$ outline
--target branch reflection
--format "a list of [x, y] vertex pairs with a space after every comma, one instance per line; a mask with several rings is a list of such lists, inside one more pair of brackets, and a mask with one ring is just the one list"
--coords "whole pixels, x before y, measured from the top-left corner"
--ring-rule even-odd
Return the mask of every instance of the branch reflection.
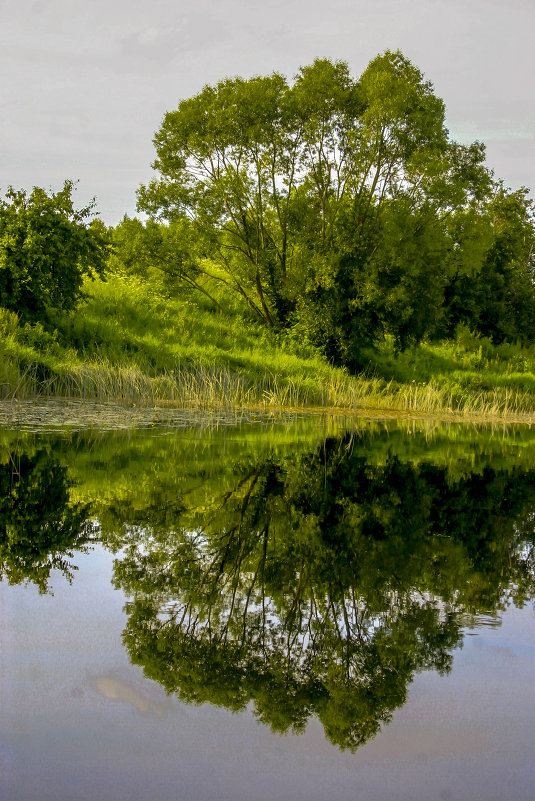
[[124, 640], [132, 661], [143, 666], [147, 676], [160, 682], [167, 691], [190, 703], [212, 702], [237, 711], [252, 702], [256, 716], [276, 731], [302, 731], [312, 714], [320, 718], [330, 742], [351, 750], [368, 741], [406, 699], [407, 689], [416, 672], [429, 668], [444, 673], [451, 668], [453, 650], [462, 644], [462, 629], [477, 613], [496, 614], [512, 600], [520, 605], [535, 592], [534, 537], [535, 470], [487, 468], [457, 477], [444, 468], [427, 462], [416, 464], [391, 455], [377, 463], [372, 460], [369, 437], [348, 435], [325, 441], [311, 453], [282, 459], [264, 458], [237, 465], [235, 483], [229, 491], [208, 493], [204, 503], [189, 506], [187, 495], [145, 517], [139, 514], [127, 525], [122, 554], [115, 562], [114, 582], [130, 596]]

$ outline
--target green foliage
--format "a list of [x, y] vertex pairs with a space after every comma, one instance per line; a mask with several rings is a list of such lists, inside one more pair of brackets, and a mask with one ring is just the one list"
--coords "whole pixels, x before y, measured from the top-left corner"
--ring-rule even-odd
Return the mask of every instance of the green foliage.
[[73, 182], [66, 181], [62, 190], [49, 194], [36, 186], [28, 196], [24, 190], [9, 189], [0, 203], [0, 306], [18, 314], [26, 321], [46, 321], [48, 309], [73, 309], [83, 296], [82, 287], [84, 276], [103, 275], [108, 251], [107, 231], [99, 221], [86, 222], [92, 213], [93, 203], [79, 210], [74, 209], [72, 201]]
[[188, 218], [184, 216], [173, 220], [167, 225], [160, 225], [152, 219], [143, 224], [140, 220], [126, 218], [113, 230], [114, 254], [110, 263], [113, 268], [146, 278], [155, 272], [160, 272], [166, 277], [166, 285], [176, 291], [177, 285], [184, 284], [189, 288], [193, 288], [209, 299], [217, 310], [223, 311], [219, 301], [213, 296], [207, 284], [213, 277], [210, 270], [210, 263], [204, 258], [202, 247]]
[[[467, 147], [449, 140], [444, 105], [422, 74], [402, 53], [388, 51], [372, 60], [360, 78], [352, 77], [346, 63], [320, 59], [300, 69], [293, 82], [276, 73], [263, 77], [226, 79], [181, 102], [177, 110], [168, 113], [155, 137], [157, 179], [139, 189], [139, 208], [152, 216], [147, 222], [126, 218], [111, 232], [92, 217], [93, 204], [75, 211], [70, 181], [56, 194], [10, 190], [0, 204], [0, 355], [3, 361], [2, 394], [62, 385], [61, 392], [85, 392], [88, 385], [124, 386], [114, 373], [133, 369], [136, 383], [150, 388], [149, 396], [177, 400], [175, 376], [182, 370], [211, 372], [212, 384], [241, 384], [234, 401], [361, 405], [364, 395], [381, 408], [459, 409], [472, 389], [481, 408], [509, 407], [509, 389], [528, 393], [514, 400], [521, 409], [533, 408], [532, 356], [521, 357], [479, 376], [472, 373], [473, 356], [447, 344], [427, 345], [466, 330], [492, 345], [532, 343], [535, 337], [535, 209], [525, 189], [514, 192], [495, 182], [484, 166], [484, 148], [478, 141]], [[90, 288], [88, 278], [102, 277], [106, 266], [114, 277], [109, 292], [98, 281]], [[347, 373], [373, 375], [368, 384], [352, 381]], [[429, 380], [425, 398], [411, 387]], [[83, 299], [88, 301], [77, 317], [67, 315]], [[100, 368], [104, 379], [92, 380]]]
[[19, 318], [17, 314], [2, 307], [0, 307], [0, 337], [6, 337], [14, 335], [16, 333], [19, 323]]
[[300, 333], [322, 347], [330, 360], [356, 371], [362, 367], [362, 349], [391, 332], [401, 348], [435, 330], [441, 316], [444, 291], [453, 267], [447, 221], [451, 214], [483, 201], [491, 182], [483, 165], [484, 149], [478, 142], [468, 148], [450, 141], [444, 123], [444, 107], [418, 69], [399, 52], [387, 52], [373, 60], [359, 80], [353, 79], [345, 63], [319, 60], [301, 69], [291, 85], [279, 74], [249, 79], [228, 79], [179, 104], [178, 110], [168, 113], [155, 138], [159, 179], [139, 189], [139, 208], [172, 224], [186, 219], [203, 252], [218, 268], [218, 275], [264, 323], [274, 327], [296, 325]]
[[489, 337], [482, 337], [462, 324], [458, 324], [455, 339], [439, 342], [430, 342], [411, 347], [401, 353], [396, 350], [392, 339], [386, 340], [370, 357], [368, 368], [375, 376], [404, 385], [427, 387], [431, 384], [449, 389], [457, 399], [474, 397], [481, 392], [501, 389], [529, 396], [535, 391], [535, 347], [505, 342], [496, 346]]
[[4, 334], [0, 334], [0, 397], [26, 398], [45, 395], [118, 401], [140, 405], [164, 404], [226, 408], [261, 406], [296, 407], [332, 407], [345, 410], [376, 409], [463, 415], [509, 420], [517, 414], [530, 421], [535, 408], [535, 349], [506, 342], [498, 346], [460, 326], [456, 340], [412, 346], [400, 353], [390, 335], [377, 348], [361, 350], [365, 373], [355, 377], [329, 364], [319, 351], [309, 344], [297, 327], [277, 333], [250, 319], [232, 295], [211, 286], [226, 313], [217, 312], [210, 298], [184, 286], [178, 294], [159, 270], [144, 277], [120, 271], [104, 282], [96, 280], [84, 285], [88, 297], [76, 315], [60, 312], [50, 313], [50, 324], [56, 332], [34, 325], [19, 325], [14, 314], [6, 317]]
[[490, 337], [494, 343], [519, 340], [532, 343], [535, 338], [535, 205], [528, 195], [528, 190], [508, 191], [499, 183], [489, 201], [475, 214], [458, 216], [453, 220], [457, 265], [446, 287], [444, 310], [444, 324], [438, 327], [438, 333], [451, 335], [459, 323], [465, 324], [484, 337]]

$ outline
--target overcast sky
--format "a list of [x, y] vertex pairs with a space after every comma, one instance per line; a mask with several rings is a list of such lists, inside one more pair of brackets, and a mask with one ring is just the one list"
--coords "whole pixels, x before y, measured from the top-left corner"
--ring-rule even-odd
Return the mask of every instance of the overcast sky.
[[467, 143], [477, 138], [487, 143], [488, 163], [512, 189], [524, 184], [535, 190], [535, 0], [315, 0], [62, 0], [0, 0], [1, 152], [0, 189], [39, 186], [60, 188], [64, 179], [79, 179], [76, 206], [95, 196], [102, 219], [110, 225], [135, 212], [135, 189], [150, 178], [154, 153], [152, 138], [166, 111], [176, 107], [180, 99], [196, 94], [204, 85], [232, 75], [248, 76], [279, 71], [289, 76], [318, 57], [347, 60], [354, 75], [360, 75], [372, 57], [386, 49], [401, 49], [423, 72], [446, 103], [448, 127], [453, 138]]

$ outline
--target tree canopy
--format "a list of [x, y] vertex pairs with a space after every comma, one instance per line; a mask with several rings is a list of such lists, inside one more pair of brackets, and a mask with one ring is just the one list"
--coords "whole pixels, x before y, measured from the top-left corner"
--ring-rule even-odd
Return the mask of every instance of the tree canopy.
[[498, 343], [518, 339], [533, 341], [535, 337], [535, 216], [534, 205], [525, 188], [514, 192], [506, 190], [501, 184], [497, 184], [492, 195], [483, 207], [457, 213], [451, 220], [457, 245], [453, 267], [446, 285], [442, 334], [451, 335], [459, 322], [464, 323], [474, 330]]
[[[402, 53], [388, 51], [372, 60], [360, 78], [352, 78], [347, 63], [323, 59], [301, 69], [292, 84], [278, 73], [263, 77], [226, 79], [181, 102], [177, 109], [168, 113], [155, 137], [157, 178], [138, 190], [139, 209], [171, 226], [180, 222], [197, 243], [197, 256], [211, 261], [213, 277], [234, 290], [256, 317], [272, 327], [294, 326], [323, 347], [330, 359], [357, 368], [360, 350], [390, 332], [400, 347], [452, 328], [463, 318], [463, 282], [481, 284], [472, 300], [471, 324], [498, 336], [517, 335], [533, 309], [533, 209], [524, 192], [507, 192], [484, 166], [485, 148], [479, 141], [467, 146], [452, 141], [445, 126], [445, 107], [421, 72]], [[489, 285], [499, 288], [497, 304], [506, 304], [509, 323], [491, 322], [498, 310], [487, 312], [480, 308]], [[524, 306], [521, 323], [511, 324], [519, 304]]]
[[73, 182], [66, 181], [61, 191], [50, 193], [36, 186], [29, 195], [23, 190], [9, 189], [0, 201], [0, 306], [16, 312], [27, 321], [46, 320], [47, 309], [73, 309], [82, 296], [82, 285], [84, 276], [104, 275], [108, 253], [108, 237], [104, 225], [97, 220], [92, 219], [94, 203], [78, 210], [74, 208], [72, 198]]

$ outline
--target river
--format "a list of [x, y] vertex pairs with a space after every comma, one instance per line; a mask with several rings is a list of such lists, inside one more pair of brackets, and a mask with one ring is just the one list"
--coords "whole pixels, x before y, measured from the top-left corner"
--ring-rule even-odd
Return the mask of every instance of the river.
[[150, 798], [159, 801], [386, 801], [469, 799], [489, 801], [528, 801], [533, 798], [535, 722], [535, 432], [527, 427], [494, 428], [434, 423], [253, 415], [247, 420], [203, 418], [119, 428], [34, 425], [30, 428], [0, 427], [1, 681], [1, 797], [7, 801], [115, 801]]

